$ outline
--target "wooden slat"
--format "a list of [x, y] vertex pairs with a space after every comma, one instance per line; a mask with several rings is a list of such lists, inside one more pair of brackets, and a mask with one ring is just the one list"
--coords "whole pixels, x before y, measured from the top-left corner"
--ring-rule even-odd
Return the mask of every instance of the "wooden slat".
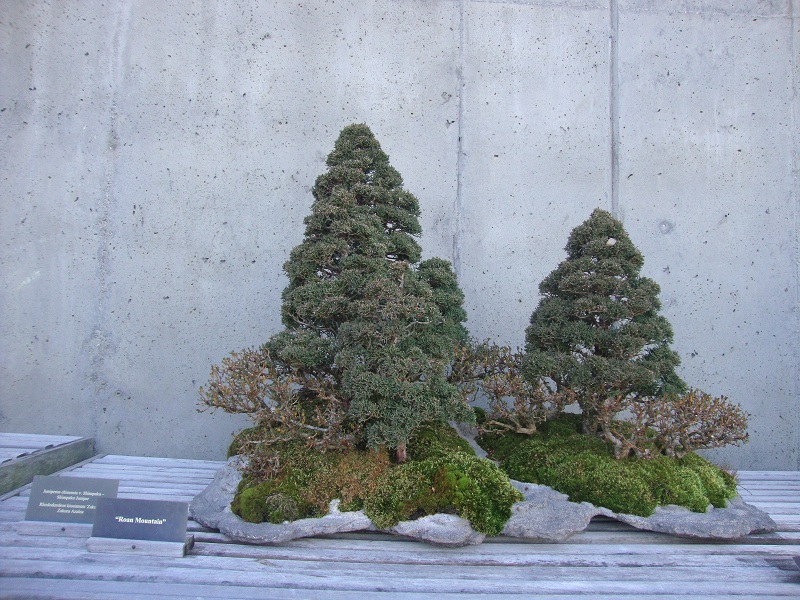
[[52, 445], [59, 445], [80, 439], [79, 436], [44, 435], [36, 434], [10, 433], [0, 432], [0, 447], [6, 447], [20, 445], [27, 447], [42, 448]]
[[[500, 568], [494, 565], [416, 564], [366, 562], [328, 563], [321, 568], [318, 562], [306, 560], [274, 560], [244, 563], [240, 558], [226, 558], [214, 556], [193, 556], [184, 561], [165, 561], [163, 557], [142, 555], [136, 558], [142, 570], [165, 566], [194, 571], [216, 570], [224, 578], [229, 572], [262, 574], [266, 571], [273, 575], [307, 574], [319, 570], [327, 576], [346, 577], [378, 577], [442, 579], [453, 578], [466, 581], [476, 579], [488, 582], [501, 582], [506, 579], [523, 580], [532, 573], [531, 565], [506, 565]], [[721, 577], [731, 581], [780, 583], [792, 578], [791, 572], [777, 570], [767, 563], [737, 564], [732, 562], [724, 565], [659, 565], [661, 575], [683, 581], [705, 581]], [[640, 565], [578, 564], [572, 563], [537, 564], [535, 573], [537, 580], [580, 581], [591, 580], [612, 582], [621, 579], [632, 581], [648, 578]], [[0, 559], [85, 562], [89, 557], [85, 551], [74, 549], [58, 549], [24, 548], [15, 555], [0, 550]], [[198, 573], [196, 582], [204, 581], [206, 576]]]
[[[591, 573], [560, 568], [544, 574], [540, 568], [526, 577], [518, 570], [515, 576], [488, 579], [485, 575], [498, 570], [472, 569], [470, 578], [452, 576], [452, 567], [424, 578], [420, 573], [399, 572], [386, 565], [378, 572], [359, 569], [344, 574], [333, 565], [288, 572], [268, 563], [251, 564], [251, 569], [192, 568], [192, 557], [181, 559], [161, 558], [158, 563], [146, 562], [147, 557], [105, 555], [94, 562], [36, 559], [36, 573], [42, 577], [56, 580], [78, 578], [99, 580], [164, 581], [175, 583], [233, 584], [248, 586], [263, 584], [266, 578], [274, 587], [293, 587], [312, 591], [322, 589], [380, 590], [399, 592], [423, 592], [433, 594], [457, 591], [476, 593], [534, 594], [549, 593], [614, 593], [618, 594], [669, 593], [682, 595], [712, 592], [755, 596], [762, 593], [778, 595], [796, 593], [793, 573], [772, 569], [770, 580], [751, 580], [746, 569], [726, 569], [723, 574], [714, 571], [710, 579], [702, 579], [702, 567], [692, 576], [682, 570], [660, 569], [658, 578], [652, 578], [640, 569], [622, 569], [615, 573], [609, 568], [594, 568]], [[31, 577], [30, 561], [11, 558], [0, 563], [0, 577]], [[564, 573], [571, 573], [574, 578], [566, 579]]]
[[[123, 554], [131, 556], [160, 557], [184, 557], [186, 553], [194, 544], [194, 538], [190, 534], [184, 542], [174, 542], [143, 540], [129, 540], [95, 537], [88, 537], [86, 547], [90, 552], [97, 553]], [[36, 560], [41, 560], [41, 554]]]
[[27, 455], [41, 448], [35, 447], [8, 447], [6, 448], [0, 448], [0, 462], [4, 462]]
[[[480, 545], [462, 548], [442, 548], [374, 532], [366, 532], [300, 540], [274, 546], [243, 545], [190, 521], [187, 530], [195, 536], [195, 546], [186, 558], [87, 553], [85, 539], [19, 534], [13, 527], [24, 515], [28, 495], [25, 491], [0, 502], [0, 598], [170, 598], [193, 597], [218, 598], [398, 598], [402, 600], [441, 598], [594, 598], [602, 600], [688, 598], [784, 598], [797, 596], [800, 576], [792, 557], [800, 551], [800, 504], [792, 495], [800, 479], [783, 472], [771, 480], [765, 472], [740, 472], [745, 499], [772, 512], [781, 529], [775, 534], [752, 535], [733, 542], [711, 543], [640, 531], [610, 519], [595, 518], [587, 530], [560, 544], [543, 544], [497, 536]], [[120, 496], [189, 500], [209, 482], [224, 462], [177, 459], [106, 456], [81, 465], [63, 475], [119, 478]]]
[[15, 529], [18, 534], [32, 536], [69, 537], [76, 537], [85, 539], [89, 538], [92, 532], [92, 525], [84, 523], [62, 523], [50, 522], [28, 521], [23, 521], [16, 523]]
[[796, 471], [745, 471], [737, 473], [737, 482], [748, 483], [746, 482], [761, 481], [785, 481], [796, 482], [800, 481], [800, 472]]
[[158, 457], [140, 457], [117, 455], [107, 455], [97, 461], [96, 464], [109, 464], [143, 466], [161, 466], [172, 468], [184, 466], [193, 469], [206, 469], [217, 470], [226, 464], [224, 461], [216, 461], [185, 459], [166, 458]]
[[[311, 597], [307, 590], [273, 587], [268, 580], [256, 586], [181, 584], [146, 582], [113, 582], [80, 580], [60, 582], [58, 597], [39, 590], [47, 582], [37, 578], [5, 578], [2, 583], [9, 592], [2, 597], [29, 600], [55, 599], [70, 600], [157, 599], [183, 597], [231, 600], [294, 600], [312, 597], [316, 600], [388, 599], [393, 600], [431, 600], [431, 595], [424, 593], [402, 593], [373, 590], [366, 592], [317, 589]], [[594, 600], [631, 600], [631, 595], [590, 593], [586, 594], [536, 594], [537, 600], [564, 600], [570, 597], [582, 597]], [[446, 591], [437, 594], [436, 598], [446, 600], [509, 600], [509, 595], [492, 593], [482, 594]], [[710, 595], [697, 593], [689, 596], [694, 599], [733, 600], [742, 600], [743, 596], [712, 593]], [[645, 600], [674, 600], [675, 596], [671, 594], [648, 594]], [[759, 594], [759, 600], [785, 600], [786, 595]]]
[[12, 460], [0, 463], [0, 494], [4, 494], [30, 483], [36, 475], [48, 475], [84, 460], [95, 454], [94, 447], [94, 440], [90, 438], [79, 438], [57, 445], [45, 446], [41, 449]]

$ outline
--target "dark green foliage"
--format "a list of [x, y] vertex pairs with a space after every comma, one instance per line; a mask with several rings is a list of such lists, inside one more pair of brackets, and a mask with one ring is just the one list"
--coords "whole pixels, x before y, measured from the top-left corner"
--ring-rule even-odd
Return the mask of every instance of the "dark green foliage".
[[695, 512], [704, 512], [709, 504], [724, 508], [727, 499], [736, 496], [736, 483], [729, 474], [693, 453], [680, 458], [662, 456], [644, 461], [634, 457], [619, 460], [615, 458], [611, 445], [596, 436], [587, 436], [577, 432], [578, 420], [571, 414], [563, 418], [547, 422], [547, 427], [530, 436], [515, 434], [488, 434], [481, 437], [480, 442], [500, 464], [501, 469], [513, 479], [546, 485], [568, 495], [573, 502], [585, 501], [619, 512], [649, 517], [658, 505], [674, 504], [686, 507]]
[[[471, 415], [457, 389], [446, 380], [445, 371], [453, 356], [453, 343], [465, 337], [463, 297], [449, 263], [437, 258], [425, 262], [416, 271], [411, 267], [419, 260], [420, 250], [412, 236], [420, 234], [417, 199], [402, 189], [402, 181], [366, 126], [356, 125], [344, 129], [328, 162], [330, 170], [318, 180], [314, 192], [316, 200], [303, 246], [317, 246], [321, 239], [333, 236], [337, 241], [335, 255], [323, 264], [301, 269], [301, 273], [315, 272], [310, 278], [292, 278], [291, 264], [303, 260], [294, 254], [287, 265], [291, 283], [284, 296], [284, 318], [287, 326], [321, 322], [335, 335], [336, 345], [332, 368], [341, 393], [346, 399], [348, 418], [364, 428], [368, 446], [402, 447], [419, 424], [430, 420], [469, 419]], [[325, 227], [316, 223], [315, 214], [331, 204], [336, 206], [340, 216], [325, 221]], [[310, 287], [316, 290], [311, 305], [296, 302], [294, 297], [305, 298]], [[330, 315], [316, 313], [330, 299], [332, 303]], [[349, 223], [343, 230], [337, 226], [341, 222]]]
[[343, 129], [327, 161], [328, 169], [314, 184], [312, 212], [305, 220], [305, 236], [284, 265], [290, 283], [283, 292], [281, 313], [285, 330], [272, 337], [260, 350], [245, 351], [223, 362], [223, 368], [214, 367], [208, 391], [201, 389], [201, 397], [206, 406], [251, 414], [258, 424], [269, 424], [272, 435], [265, 443], [296, 437], [321, 448], [344, 448], [364, 442], [371, 448], [382, 446], [397, 449], [401, 461], [405, 445], [416, 428], [426, 421], [472, 421], [473, 414], [457, 387], [447, 379], [448, 369], [453, 360], [455, 344], [465, 340], [463, 296], [449, 262], [436, 258], [419, 263], [421, 251], [415, 239], [420, 233], [418, 200], [402, 187], [402, 179], [366, 125], [352, 125]]
[[[432, 258], [420, 263], [418, 270], [419, 277], [429, 285], [432, 291], [432, 299], [440, 311], [441, 318], [431, 322], [429, 327], [421, 330], [419, 337], [423, 343], [434, 344], [454, 340], [466, 343], [470, 336], [463, 322], [467, 320], [467, 313], [463, 308], [464, 295], [458, 285], [456, 277], [449, 262], [439, 258]], [[452, 355], [452, 345], [437, 350], [435, 353]]]
[[384, 480], [376, 493], [368, 498], [365, 504], [365, 513], [378, 527], [387, 528], [394, 526], [401, 520], [437, 513], [455, 513], [468, 520], [474, 530], [490, 535], [498, 535], [511, 515], [511, 506], [522, 499], [521, 494], [511, 486], [506, 476], [491, 462], [467, 453], [455, 452], [445, 455], [434, 456], [421, 461], [412, 461], [399, 465], [387, 473]]
[[616, 446], [620, 456], [628, 451], [610, 428], [615, 415], [642, 399], [684, 393], [686, 386], [674, 371], [680, 359], [669, 347], [672, 337], [672, 330], [667, 320], [659, 314], [659, 286], [653, 281], [639, 275], [644, 260], [619, 221], [603, 210], [596, 209], [588, 220], [572, 231], [566, 249], [568, 256], [540, 285], [542, 300], [532, 315], [526, 335], [525, 377], [535, 383], [544, 378], [553, 381], [557, 390], [569, 389], [575, 392], [583, 412], [585, 433], [597, 433]]

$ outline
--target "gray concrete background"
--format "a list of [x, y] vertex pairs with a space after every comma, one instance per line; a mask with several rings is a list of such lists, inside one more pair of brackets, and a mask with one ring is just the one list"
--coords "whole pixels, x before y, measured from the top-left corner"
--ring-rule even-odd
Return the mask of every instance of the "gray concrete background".
[[351, 122], [368, 123], [422, 207], [424, 254], [453, 260], [465, 291], [472, 335], [518, 346], [538, 297], [538, 282], [563, 259], [567, 235], [598, 206], [615, 212], [645, 256], [644, 272], [662, 285], [663, 313], [672, 323], [687, 382], [740, 403], [751, 413], [750, 444], [711, 453], [714, 459], [741, 469], [798, 469], [800, 442], [798, 331], [798, 110], [800, 3], [789, 0], [516, 0], [166, 1], [0, 0], [0, 430], [96, 436], [100, 452], [221, 459], [232, 432], [247, 422], [224, 414], [196, 414], [197, 388], [207, 380], [210, 366], [232, 350], [258, 344], [279, 330], [280, 294], [286, 283], [281, 266], [301, 237], [312, 186], [340, 129]]

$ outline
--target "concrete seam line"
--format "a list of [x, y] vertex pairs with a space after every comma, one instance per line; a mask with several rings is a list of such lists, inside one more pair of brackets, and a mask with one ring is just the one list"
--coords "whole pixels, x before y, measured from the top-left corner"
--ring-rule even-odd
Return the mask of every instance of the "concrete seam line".
[[[797, 128], [800, 124], [800, 108], [797, 103], [800, 99], [800, 16], [797, 11], [799, 0], [789, 0], [790, 15], [789, 22], [790, 27], [791, 67], [790, 73], [791, 81], [790, 97], [792, 98], [790, 113], [792, 148], [790, 152], [790, 181], [789, 198], [795, 214], [794, 247], [795, 270], [794, 315], [795, 345], [800, 337], [800, 132]], [[796, 461], [796, 469], [800, 471], [800, 410], [795, 410], [795, 428], [796, 441], [795, 445]], [[800, 365], [795, 359], [794, 396], [796, 402], [800, 404]]]
[[618, 46], [619, 16], [618, 0], [609, 0], [609, 107], [610, 129], [610, 153], [611, 187], [610, 194], [611, 212], [616, 218], [620, 218], [619, 191], [619, 74]]
[[458, 279], [462, 279], [461, 266], [461, 244], [462, 222], [464, 161], [463, 142], [465, 105], [464, 101], [465, 81], [464, 73], [465, 5], [465, 0], [461, 0], [459, 4], [459, 44], [457, 76], [458, 94], [458, 117], [457, 139], [456, 192], [453, 209], [452, 230], [452, 257], [453, 267]]

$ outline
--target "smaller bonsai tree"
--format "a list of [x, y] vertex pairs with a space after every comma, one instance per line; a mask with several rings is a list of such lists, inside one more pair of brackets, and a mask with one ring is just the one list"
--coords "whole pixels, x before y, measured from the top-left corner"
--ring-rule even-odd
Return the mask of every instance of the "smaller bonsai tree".
[[[485, 376], [480, 386], [489, 399], [490, 413], [482, 425], [481, 443], [509, 476], [522, 481], [549, 485], [577, 502], [585, 500], [618, 512], [649, 516], [659, 504], [677, 504], [702, 513], [709, 504], [722, 508], [737, 493], [734, 478], [691, 451], [746, 441], [746, 413], [723, 397], [715, 398], [698, 390], [689, 390], [675, 371], [680, 358], [669, 346], [673, 331], [665, 318], [659, 315], [658, 284], [640, 275], [643, 259], [619, 221], [603, 210], [595, 210], [589, 219], [572, 231], [566, 248], [568, 256], [540, 285], [542, 297], [526, 331], [526, 353], [486, 344], [477, 348], [474, 363]], [[565, 409], [576, 403], [581, 414], [567, 413]]]
[[[517, 355], [506, 349], [496, 349], [488, 362], [494, 368], [485, 382], [494, 418], [488, 422], [492, 427], [523, 433], [536, 432], [536, 424], [558, 416], [568, 406], [576, 401], [581, 411], [583, 433], [600, 437], [613, 447], [616, 458], [634, 455], [644, 458], [656, 455], [682, 456], [691, 451], [746, 441], [746, 414], [723, 397], [714, 398], [697, 390], [690, 390], [674, 370], [681, 360], [670, 346], [674, 334], [668, 320], [659, 314], [659, 287], [654, 281], [639, 274], [644, 261], [621, 224], [609, 213], [597, 208], [590, 218], [571, 232], [566, 249], [568, 256], [540, 285], [542, 299], [532, 315], [526, 333], [526, 353]], [[630, 413], [627, 419], [618, 418], [622, 412]], [[514, 398], [513, 406], [507, 405], [506, 398]]]
[[583, 415], [584, 433], [598, 434], [623, 452], [624, 443], [613, 425], [613, 419], [619, 413], [646, 399], [668, 394], [681, 394], [687, 386], [674, 372], [680, 358], [669, 346], [673, 336], [670, 323], [660, 314], [659, 287], [654, 281], [639, 275], [644, 260], [619, 221], [606, 211], [596, 209], [588, 220], [573, 230], [566, 247], [568, 257], [539, 285], [543, 299], [533, 313], [526, 334], [525, 372], [529, 380], [551, 379], [558, 391], [566, 387], [575, 390]]

